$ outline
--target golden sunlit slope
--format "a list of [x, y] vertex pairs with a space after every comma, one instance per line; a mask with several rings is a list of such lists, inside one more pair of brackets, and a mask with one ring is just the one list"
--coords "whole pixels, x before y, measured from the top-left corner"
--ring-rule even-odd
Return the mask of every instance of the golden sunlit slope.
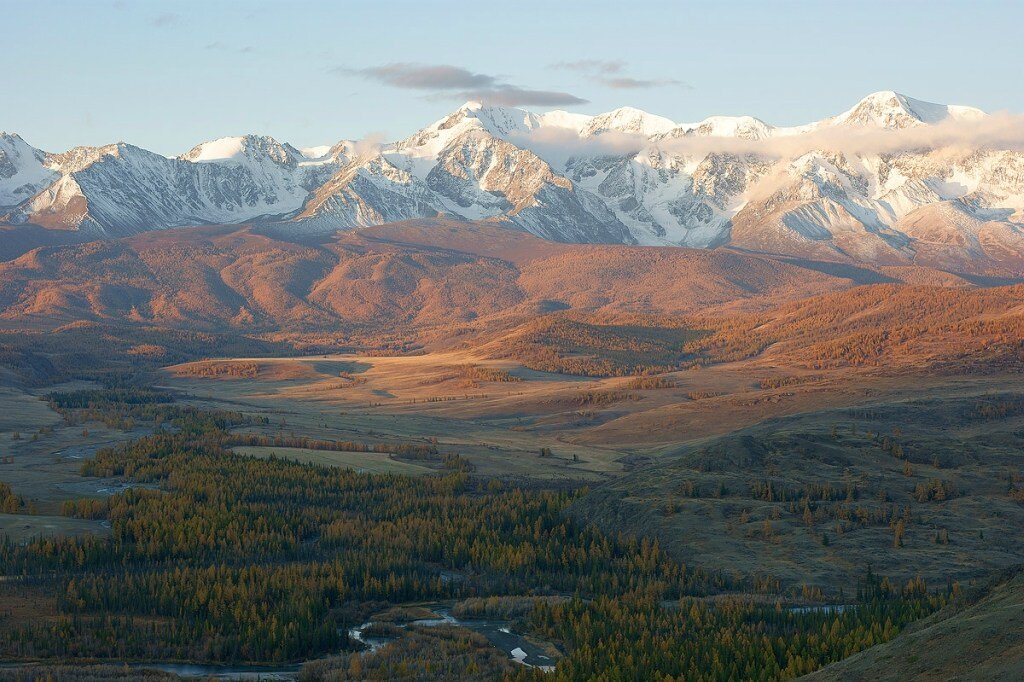
[[205, 227], [152, 232], [117, 240], [36, 249], [0, 266], [0, 317], [10, 324], [46, 325], [81, 319], [204, 329], [301, 332], [353, 326], [374, 330], [439, 328], [494, 317], [570, 308], [590, 310], [677, 314], [742, 303], [756, 307], [850, 287], [857, 280], [797, 264], [729, 251], [556, 244], [494, 226], [420, 222], [341, 233], [303, 243], [241, 227]]
[[692, 326], [711, 332], [689, 345], [688, 350], [705, 362], [718, 362], [758, 357], [783, 365], [814, 368], [859, 366], [880, 367], [943, 367], [953, 370], [965, 368], [995, 370], [1024, 363], [1024, 285], [983, 288], [950, 288], [884, 284], [862, 287], [785, 304], [767, 312], [724, 317], [720, 316], [691, 320]]

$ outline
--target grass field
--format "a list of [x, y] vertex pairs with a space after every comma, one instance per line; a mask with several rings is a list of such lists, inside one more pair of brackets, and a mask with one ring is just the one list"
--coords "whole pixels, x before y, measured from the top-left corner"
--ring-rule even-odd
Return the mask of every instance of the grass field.
[[100, 521], [76, 519], [59, 516], [15, 514], [0, 514], [0, 536], [6, 535], [16, 543], [23, 543], [34, 537], [82, 534], [87, 533], [104, 535], [110, 532], [109, 528]]
[[232, 449], [239, 454], [265, 459], [274, 456], [280, 458], [321, 465], [350, 468], [359, 472], [372, 473], [391, 473], [407, 475], [421, 475], [434, 472], [435, 470], [414, 463], [398, 461], [390, 458], [387, 453], [326, 451], [302, 448], [263, 446], [240, 446]]
[[[480, 475], [551, 479], [596, 480], [623, 469], [616, 461], [624, 455], [622, 447], [576, 443], [566, 438], [565, 428], [532, 425], [537, 418], [572, 422], [579, 418], [573, 401], [578, 392], [599, 384], [585, 379], [528, 370], [511, 361], [486, 361], [467, 353], [454, 352], [407, 357], [322, 356], [306, 358], [235, 359], [264, 367], [263, 376], [296, 376], [292, 381], [264, 381], [260, 376], [227, 381], [195, 376], [172, 366], [164, 382], [185, 401], [200, 406], [233, 409], [271, 419], [271, 428], [328, 440], [352, 440], [369, 443], [431, 443], [435, 438], [441, 452], [456, 452], [471, 460]], [[469, 386], [461, 368], [469, 364], [512, 375], [520, 381], [473, 381]], [[542, 447], [550, 449], [556, 456], [542, 459], [537, 456]]]
[[[436, 439], [442, 452], [457, 452], [471, 461], [482, 476], [599, 482], [676, 451], [680, 444], [725, 434], [766, 420], [833, 407], [846, 407], [950, 393], [974, 393], [1013, 387], [1017, 376], [951, 377], [890, 375], [871, 369], [811, 370], [778, 366], [761, 359], [663, 374], [664, 387], [637, 388], [632, 377], [589, 378], [527, 369], [513, 360], [492, 360], [472, 351], [451, 351], [399, 357], [340, 355], [291, 358], [242, 358], [231, 360], [263, 367], [259, 376], [226, 380], [195, 376], [171, 366], [164, 380], [182, 399], [202, 407], [233, 409], [269, 418], [272, 428], [315, 438], [380, 443], [426, 443]], [[472, 364], [520, 379], [513, 382], [476, 381], [468, 387], [456, 368]], [[541, 448], [550, 449], [554, 457], [538, 458]], [[289, 376], [289, 381], [263, 378]]]
[[60, 423], [61, 417], [50, 409], [45, 402], [34, 395], [18, 389], [6, 387], [0, 387], [0, 444], [9, 441], [13, 433], [18, 433], [24, 437], [29, 435], [41, 427], [49, 427]]
[[71, 426], [42, 399], [48, 390], [71, 390], [95, 387], [85, 382], [77, 382], [31, 392], [11, 387], [0, 389], [0, 423], [9, 430], [0, 434], [0, 481], [9, 485], [15, 494], [23, 498], [35, 514], [0, 514], [0, 536], [6, 535], [16, 542], [23, 542], [35, 536], [67, 535], [84, 533], [105, 534], [110, 530], [99, 521], [66, 518], [59, 515], [62, 501], [85, 497], [103, 497], [123, 490], [123, 480], [115, 478], [84, 478], [80, 473], [82, 461], [91, 457], [100, 448], [113, 446], [148, 432], [142, 429], [131, 432], [124, 432], [95, 423]]

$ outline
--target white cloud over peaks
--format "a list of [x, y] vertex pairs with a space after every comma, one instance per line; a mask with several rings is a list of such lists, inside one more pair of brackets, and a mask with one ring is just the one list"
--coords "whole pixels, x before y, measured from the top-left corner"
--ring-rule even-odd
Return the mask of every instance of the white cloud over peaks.
[[766, 157], [793, 158], [814, 150], [838, 151], [852, 155], [873, 155], [911, 151], [919, 149], [977, 149], [1024, 150], [1024, 115], [999, 113], [972, 120], [949, 120], [935, 124], [918, 126], [895, 130], [866, 127], [826, 126], [797, 134], [783, 134], [761, 140], [747, 140], [728, 137], [684, 137], [661, 140], [656, 143], [658, 147], [677, 154], [688, 156], [702, 156], [711, 153], [738, 154], [753, 154]]

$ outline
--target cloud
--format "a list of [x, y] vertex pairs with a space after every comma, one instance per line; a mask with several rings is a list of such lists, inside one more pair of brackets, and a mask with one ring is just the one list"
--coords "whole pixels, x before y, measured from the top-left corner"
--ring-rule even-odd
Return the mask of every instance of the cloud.
[[613, 89], [644, 89], [671, 86], [676, 86], [688, 89], [693, 89], [690, 85], [675, 79], [643, 79], [622, 75], [627, 66], [625, 62], [620, 60], [595, 60], [589, 59], [576, 61], [555, 63], [550, 65], [551, 69], [569, 70], [582, 74], [588, 79]]
[[552, 64], [550, 68], [583, 72], [591, 74], [613, 74], [620, 73], [626, 66], [625, 62], [618, 60], [591, 60], [565, 61]]
[[353, 161], [358, 162], [365, 162], [378, 156], [385, 140], [383, 133], [371, 132], [363, 138], [355, 142], [352, 152]]
[[628, 77], [600, 78], [599, 81], [609, 87], [615, 89], [642, 89], [669, 86], [678, 86], [687, 89], [691, 89], [693, 87], [679, 80], [671, 79], [639, 79]]
[[163, 28], [171, 26], [177, 23], [181, 20], [181, 15], [169, 12], [165, 12], [157, 16], [150, 20], [150, 25], [157, 28]]
[[478, 101], [499, 106], [569, 106], [589, 103], [588, 100], [579, 97], [567, 92], [531, 89], [508, 85], [500, 84], [496, 87], [486, 89], [461, 91], [453, 94], [456, 99]]
[[342, 67], [333, 70], [334, 73], [356, 75], [394, 87], [409, 89], [438, 90], [482, 88], [493, 86], [497, 80], [494, 76], [472, 72], [464, 68], [448, 65], [428, 65], [409, 63], [391, 63], [379, 66], [360, 69], [350, 69]]
[[840, 152], [849, 157], [927, 151], [947, 153], [951, 159], [983, 149], [1024, 152], [1024, 115], [1001, 113], [975, 120], [951, 121], [899, 130], [837, 126], [760, 140], [699, 136], [661, 139], [653, 142], [641, 135], [609, 131], [582, 139], [575, 130], [567, 128], [544, 127], [511, 135], [510, 140], [518, 146], [529, 149], [553, 165], [562, 165], [569, 157], [631, 156], [646, 150], [655, 150], [683, 157], [701, 159], [710, 154], [753, 155], [766, 160], [795, 159], [811, 151]]
[[226, 44], [220, 41], [215, 41], [205, 45], [203, 49], [215, 51], [226, 51], [235, 52], [239, 54], [250, 54], [256, 52], [255, 48], [251, 46], [235, 47]]
[[711, 153], [744, 155], [751, 154], [769, 158], [794, 158], [815, 150], [835, 151], [850, 155], [875, 155], [926, 150], [948, 150], [954, 153], [982, 149], [1024, 151], [1024, 115], [999, 113], [972, 120], [949, 120], [935, 124], [917, 126], [896, 130], [868, 127], [839, 126], [822, 128], [799, 134], [779, 135], [763, 140], [746, 140], [723, 137], [685, 137], [660, 140], [657, 146], [667, 151], [687, 156], [704, 156]]
[[355, 69], [347, 67], [336, 67], [330, 71], [336, 75], [360, 77], [393, 87], [431, 92], [430, 99], [449, 99], [474, 100], [501, 106], [535, 105], [540, 106], [566, 106], [587, 103], [585, 99], [564, 91], [532, 89], [505, 82], [500, 76], [474, 72], [466, 68], [450, 65], [436, 65], [402, 62], [396, 62], [373, 67]]
[[630, 156], [637, 154], [650, 143], [644, 136], [613, 131], [607, 131], [595, 136], [581, 138], [575, 129], [552, 127], [542, 127], [529, 131], [512, 133], [509, 137], [510, 141], [520, 147], [531, 150], [547, 162], [555, 166], [562, 166], [570, 157]]

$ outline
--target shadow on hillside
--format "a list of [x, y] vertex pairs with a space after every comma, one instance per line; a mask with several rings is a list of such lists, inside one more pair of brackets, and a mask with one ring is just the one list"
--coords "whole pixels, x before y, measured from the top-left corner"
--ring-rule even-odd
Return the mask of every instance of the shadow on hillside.
[[778, 257], [779, 260], [788, 264], [836, 277], [849, 279], [860, 285], [875, 284], [896, 283], [900, 281], [868, 268], [843, 263], [795, 258]]
[[1020, 277], [1001, 277], [989, 276], [961, 273], [951, 273], [974, 285], [980, 287], [990, 287], [1009, 286], [1024, 283], [1024, 278]]

